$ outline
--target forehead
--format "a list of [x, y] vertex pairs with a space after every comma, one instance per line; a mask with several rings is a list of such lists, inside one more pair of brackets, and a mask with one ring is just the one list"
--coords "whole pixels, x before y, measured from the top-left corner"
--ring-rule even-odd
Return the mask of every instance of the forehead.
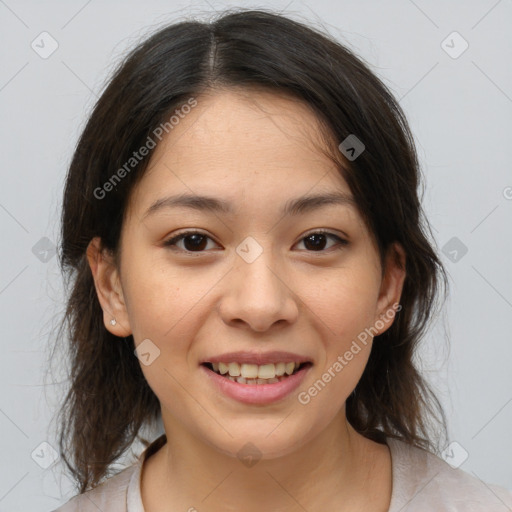
[[137, 196], [142, 207], [164, 193], [189, 193], [215, 195], [235, 202], [242, 197], [279, 200], [312, 192], [327, 192], [340, 191], [350, 196], [350, 190], [341, 176], [338, 168], [331, 158], [323, 136], [325, 129], [315, 114], [308, 105], [292, 97], [258, 90], [230, 90], [210, 92], [196, 98], [197, 105], [179, 118], [155, 149], [145, 174], [138, 186]]

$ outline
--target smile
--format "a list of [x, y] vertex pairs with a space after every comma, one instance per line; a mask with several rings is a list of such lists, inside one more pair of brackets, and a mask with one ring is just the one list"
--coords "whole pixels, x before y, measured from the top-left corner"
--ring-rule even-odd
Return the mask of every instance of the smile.
[[310, 365], [310, 363], [287, 362], [269, 363], [261, 365], [244, 363], [232, 362], [226, 363], [222, 362], [214, 363], [203, 363], [206, 367], [217, 374], [237, 383], [250, 385], [273, 384], [280, 382], [286, 379], [297, 372], [306, 365]]
[[292, 395], [301, 384], [313, 365], [309, 362], [284, 362], [257, 364], [252, 363], [224, 362], [220, 361], [212, 362], [205, 361], [199, 366], [213, 390], [230, 399], [250, 405], [258, 405], [262, 406], [282, 400]]

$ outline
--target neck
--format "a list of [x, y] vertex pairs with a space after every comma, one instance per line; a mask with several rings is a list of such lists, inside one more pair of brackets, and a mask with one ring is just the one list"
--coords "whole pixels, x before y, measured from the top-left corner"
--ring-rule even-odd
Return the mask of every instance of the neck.
[[[164, 422], [168, 441], [160, 450], [146, 461], [147, 468], [143, 473], [143, 501], [148, 512], [166, 512], [172, 510], [222, 511], [241, 510], [248, 512], [260, 512], [265, 509], [283, 512], [318, 510], [329, 507], [339, 510], [363, 510], [366, 505], [385, 504], [372, 510], [387, 510], [385, 503], [389, 504], [391, 483], [389, 453], [386, 446], [380, 445], [361, 436], [347, 422], [343, 411], [321, 434], [291, 453], [277, 458], [249, 462], [220, 452], [195, 437], [183, 426], [170, 421]], [[376, 472], [386, 475], [384, 481], [375, 479]], [[147, 481], [152, 481], [150, 492]]]

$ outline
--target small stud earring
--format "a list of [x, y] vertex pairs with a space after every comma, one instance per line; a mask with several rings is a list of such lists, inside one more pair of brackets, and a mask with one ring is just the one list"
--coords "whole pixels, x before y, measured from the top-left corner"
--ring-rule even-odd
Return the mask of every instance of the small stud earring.
[[113, 326], [117, 325], [115, 324], [117, 323], [115, 318], [114, 318], [110, 320], [110, 324]]

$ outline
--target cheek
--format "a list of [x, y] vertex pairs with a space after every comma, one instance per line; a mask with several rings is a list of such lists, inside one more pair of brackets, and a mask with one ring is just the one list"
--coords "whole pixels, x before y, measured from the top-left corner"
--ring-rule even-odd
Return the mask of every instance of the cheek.
[[378, 282], [375, 276], [363, 268], [347, 268], [335, 273], [331, 271], [325, 278], [318, 277], [313, 284], [309, 279], [303, 281], [302, 296], [303, 301], [319, 320], [331, 344], [339, 344], [341, 349], [344, 343], [349, 342], [351, 338], [356, 336], [373, 322], [376, 309], [378, 293]]
[[329, 425], [345, 406], [347, 399], [355, 388], [360, 379], [368, 360], [371, 344], [362, 347], [360, 352], [349, 361], [341, 362], [337, 359], [338, 355], [324, 367], [316, 372], [314, 378], [301, 389], [297, 397], [299, 403], [308, 418], [316, 418], [320, 429]]
[[372, 294], [356, 287], [346, 286], [347, 280], [344, 286], [330, 287], [330, 293], [324, 293], [310, 299], [316, 304], [310, 308], [323, 320], [315, 323], [324, 347], [318, 352], [319, 360], [314, 372], [301, 389], [297, 397], [308, 418], [317, 418], [325, 428], [342, 409], [347, 399], [357, 385], [367, 364], [372, 345], [372, 338], [364, 331], [371, 321], [369, 312], [375, 300]]
[[[130, 270], [131, 279], [127, 280], [128, 299], [126, 303], [135, 345], [139, 350], [142, 371], [149, 385], [163, 404], [170, 397], [182, 396], [183, 391], [181, 383], [187, 382], [193, 369], [197, 366], [197, 361], [192, 360], [191, 346], [200, 327], [211, 309], [207, 307], [208, 292], [213, 285], [200, 276], [196, 276], [161, 265], [133, 265]], [[143, 350], [150, 353], [150, 363], [145, 365], [141, 356]], [[182, 401], [176, 400], [175, 407], [184, 407]]]
[[371, 262], [367, 262], [367, 266], [363, 265], [355, 267], [342, 269], [335, 276], [325, 280], [317, 279], [317, 287], [305, 286], [303, 290], [304, 302], [312, 313], [311, 317], [323, 343], [323, 350], [319, 353], [320, 359], [314, 378], [303, 390], [306, 394], [302, 403], [309, 401], [324, 412], [328, 416], [336, 413], [356, 386], [366, 366], [371, 350], [372, 338], [368, 330], [374, 323], [379, 281], [376, 274], [367, 271]]
[[178, 340], [183, 338], [182, 334], [198, 324], [198, 318], [204, 311], [203, 303], [207, 302], [208, 293], [215, 282], [211, 274], [207, 275], [194, 268], [180, 268], [171, 265], [165, 256], [165, 252], [161, 252], [157, 258], [152, 259], [147, 255], [134, 252], [126, 261], [125, 281], [123, 287], [127, 292], [126, 303], [131, 325], [136, 342], [146, 338], [153, 338], [158, 341], [160, 345], [168, 344], [170, 339]]

